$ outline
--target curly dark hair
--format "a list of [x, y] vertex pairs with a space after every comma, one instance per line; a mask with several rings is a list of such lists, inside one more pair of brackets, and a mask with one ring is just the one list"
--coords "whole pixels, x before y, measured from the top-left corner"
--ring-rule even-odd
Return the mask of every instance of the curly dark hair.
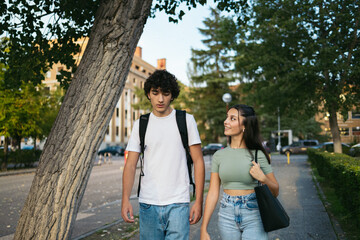
[[155, 89], [159, 88], [164, 92], [170, 92], [173, 100], [177, 98], [180, 92], [180, 90], [176, 77], [172, 74], [165, 70], [156, 70], [152, 75], [148, 77], [144, 85], [144, 91], [147, 98], [148, 98], [148, 94], [150, 93], [151, 87]]

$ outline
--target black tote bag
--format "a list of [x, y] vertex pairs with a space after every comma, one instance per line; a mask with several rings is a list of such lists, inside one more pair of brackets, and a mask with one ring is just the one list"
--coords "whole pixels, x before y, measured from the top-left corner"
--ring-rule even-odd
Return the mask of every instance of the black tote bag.
[[[255, 187], [255, 191], [257, 200], [262, 221], [265, 231], [268, 232], [283, 228], [288, 227], [290, 223], [290, 219], [286, 212], [277, 198], [273, 196], [267, 185], [260, 185], [259, 181], [259, 186]], [[256, 149], [255, 157], [255, 161], [257, 164], [257, 151]]]

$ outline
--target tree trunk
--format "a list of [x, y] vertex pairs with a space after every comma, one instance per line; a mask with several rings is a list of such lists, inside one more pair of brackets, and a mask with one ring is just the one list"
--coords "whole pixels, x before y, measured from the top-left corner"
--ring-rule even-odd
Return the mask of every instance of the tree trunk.
[[15, 234], [14, 239], [67, 239], [71, 238], [71, 232], [86, 186], [97, 150], [101, 143], [117, 102], [123, 90], [134, 52], [150, 11], [152, 0], [135, 0], [129, 1], [103, 0], [97, 12], [87, 48], [67, 93], [51, 132], [47, 140], [28, 196], [21, 214]]
[[4, 139], [4, 158], [1, 164], [1, 169], [2, 171], [6, 171], [7, 170], [8, 158], [8, 153], [9, 139], [10, 138], [6, 137]]
[[336, 110], [332, 107], [330, 107], [329, 115], [330, 113], [329, 119], [329, 123], [332, 135], [333, 140], [334, 152], [338, 153], [342, 153], [342, 150], [340, 133], [337, 120], [337, 114]]

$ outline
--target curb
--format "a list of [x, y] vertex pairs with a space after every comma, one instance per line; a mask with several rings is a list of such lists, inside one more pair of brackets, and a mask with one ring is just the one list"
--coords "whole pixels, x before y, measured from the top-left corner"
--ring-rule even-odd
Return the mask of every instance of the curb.
[[0, 177], [5, 176], [15, 175], [26, 174], [34, 173], [36, 170], [36, 168], [32, 169], [28, 169], [20, 170], [12, 170], [8, 171], [0, 172]]

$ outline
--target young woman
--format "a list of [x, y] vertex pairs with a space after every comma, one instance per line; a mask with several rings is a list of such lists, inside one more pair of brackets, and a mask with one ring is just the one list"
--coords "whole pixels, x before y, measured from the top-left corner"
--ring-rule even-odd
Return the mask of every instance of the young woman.
[[[203, 221], [201, 227], [201, 240], [210, 239], [207, 229], [209, 221], [217, 203], [219, 197], [220, 185], [222, 185], [224, 191], [218, 216], [218, 224], [220, 235], [223, 240], [236, 239], [252, 239], [257, 240], [268, 239], [267, 233], [264, 231], [257, 203], [254, 187], [260, 182], [268, 186], [274, 196], [277, 196], [279, 191], [279, 185], [272, 171], [270, 163], [270, 159], [263, 146], [261, 140], [257, 117], [253, 108], [246, 105], [239, 104], [234, 106], [229, 109], [224, 125], [225, 129], [224, 134], [230, 138], [230, 146], [215, 153], [212, 160], [211, 174], [209, 191], [206, 200]], [[258, 152], [258, 163], [256, 163], [254, 158], [256, 149]]]

